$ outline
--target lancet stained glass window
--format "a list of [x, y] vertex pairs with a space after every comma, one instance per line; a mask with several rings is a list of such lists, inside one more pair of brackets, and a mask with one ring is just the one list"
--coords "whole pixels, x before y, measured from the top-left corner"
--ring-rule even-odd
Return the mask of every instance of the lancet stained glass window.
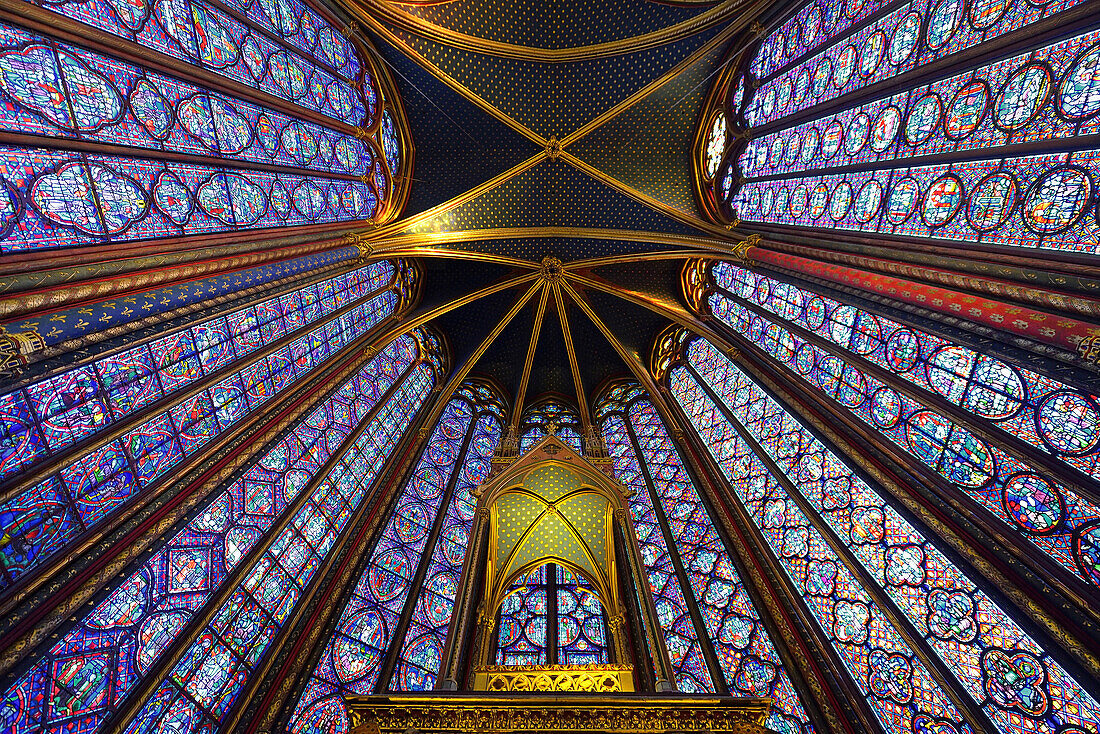
[[[887, 730], [928, 728], [939, 717], [947, 716], [959, 732], [966, 726], [925, 666], [923, 656], [934, 655], [944, 662], [957, 687], [968, 695], [999, 732], [1028, 732], [1100, 725], [1100, 705], [1074, 678], [937, 548], [781, 406], [705, 340], [697, 339], [687, 345], [685, 365], [672, 369], [672, 392], [700, 433], [753, 520], [839, 650], [864, 645], [864, 653], [846, 655], [850, 671]], [[877, 599], [890, 600], [906, 618], [895, 627], [882, 618]], [[924, 640], [914, 648], [907, 640]]]
[[304, 504], [303, 490], [314, 481], [323, 464], [337, 452], [359, 422], [380, 411], [379, 401], [397, 382], [410, 380], [409, 372], [417, 355], [416, 341], [404, 336], [384, 350], [310, 414], [231, 485], [214, 496], [205, 509], [117, 587], [58, 642], [36, 660], [5, 694], [0, 713], [3, 726], [21, 732], [44, 732], [67, 728], [94, 733], [131, 690], [142, 680], [159, 657], [254, 548], [271, 542], [268, 532], [279, 518]]
[[496, 663], [502, 665], [550, 665], [548, 639], [549, 621], [549, 582], [548, 566], [544, 565], [532, 569], [513, 580], [504, 595], [499, 612], [497, 627], [496, 652]]
[[436, 378], [436, 366], [419, 361], [410, 368], [381, 409], [372, 416], [360, 435], [340, 454], [337, 463], [295, 510], [291, 518], [239, 581], [232, 595], [208, 617], [203, 629], [162, 680], [127, 727], [127, 732], [143, 732], [155, 727], [160, 729], [216, 727], [221, 723], [266, 652], [290, 618], [317, 571], [366, 497], [398, 440], [428, 396]]
[[[246, 21], [202, 0], [167, 0], [157, 3], [119, 3], [109, 0], [41, 4], [47, 12], [62, 14], [116, 36], [119, 50], [137, 58], [159, 53], [186, 63], [173, 63], [173, 76], [0, 22], [0, 92], [6, 103], [0, 113], [0, 129], [54, 138], [49, 146], [0, 146], [0, 252], [11, 252], [231, 231], [240, 229], [375, 220], [392, 213], [393, 182], [401, 164], [400, 133], [364, 50], [324, 14], [298, 0], [235, 2]], [[272, 96], [286, 102], [277, 110], [258, 101]], [[209, 88], [211, 74], [223, 80]], [[375, 125], [380, 113], [387, 124]]]
[[[1100, 424], [1097, 397], [922, 331], [780, 281], [723, 263], [712, 270], [720, 289], [709, 298], [709, 306], [717, 317], [754, 342], [800, 377], [947, 480], [1066, 569], [1089, 582], [1100, 586], [1100, 508], [995, 442], [985, 441], [919, 394], [897, 389], [858, 365], [852, 353], [974, 415], [978, 423], [1023, 440], [1096, 479]], [[800, 327], [823, 338], [826, 347], [791, 331]], [[761, 305], [765, 313], [750, 311], [747, 304]]]
[[[5, 432], [16, 445], [3, 456], [3, 473], [14, 474], [52, 456], [57, 469], [50, 476], [0, 506], [2, 585], [6, 586], [64, 548], [85, 531], [166, 476], [178, 463], [199, 452], [210, 440], [262, 406], [279, 391], [293, 386], [395, 310], [398, 300], [393, 288], [378, 290], [393, 278], [393, 264], [382, 262], [317, 283], [198, 324], [41, 381], [0, 398]], [[112, 441], [98, 441], [89, 449], [87, 440], [124, 420], [138, 408], [154, 404], [165, 406]], [[79, 439], [85, 448], [75, 453], [66, 449]], [[319, 326], [298, 336], [293, 336], [319, 321]], [[169, 403], [167, 399], [179, 392], [184, 395]]]
[[[794, 734], [813, 731], [807, 715], [702, 498], [692, 482], [672, 440], [651, 402], [636, 387], [633, 393], [609, 394], [620, 403], [614, 411], [608, 403], [600, 406], [605, 440], [615, 463], [616, 478], [634, 492], [629, 505], [655, 601], [662, 630], [677, 677], [676, 685], [682, 692], [707, 692], [715, 690], [702, 655], [702, 645], [710, 645], [717, 659], [725, 684], [733, 695], [774, 697], [776, 704], [767, 720], [769, 728]], [[697, 633], [684, 601], [685, 595], [697, 604], [704, 629]]]
[[579, 454], [583, 454], [583, 432], [577, 410], [561, 401], [549, 399], [536, 404], [525, 411], [521, 420], [519, 428], [520, 450], [525, 452], [546, 435], [551, 423], [555, 426], [557, 438], [572, 448]]
[[[500, 440], [504, 413], [499, 398], [481, 383], [465, 383], [446, 406], [407, 484], [395, 501], [392, 514], [359, 579], [297, 705], [291, 725], [291, 732], [348, 731], [348, 719], [341, 693], [370, 693], [380, 685], [396, 690], [429, 690], [436, 684], [476, 504], [471, 492], [488, 476], [489, 461]], [[387, 654], [393, 648], [398, 655], [392, 681], [378, 681]], [[405, 611], [412, 611], [402, 639], [397, 638]], [[423, 579], [415, 589], [413, 583], [417, 578]]]
[[[750, 91], [742, 118], [733, 107], [735, 128], [722, 159], [701, 171], [714, 212], [725, 220], [871, 232], [891, 236], [946, 239], [959, 248], [989, 245], [1095, 254], [1100, 231], [1093, 211], [1098, 178], [1097, 151], [1083, 141], [1093, 136], [1100, 107], [1100, 36], [1096, 30], [1069, 36], [1070, 25], [1036, 33], [1026, 51], [1004, 35], [1057, 17], [1076, 2], [1033, 4], [1023, 0], [966, 3], [961, 0], [915, 0], [903, 6], [883, 8], [876, 19], [849, 35], [850, 22], [835, 23], [837, 40], [815, 55], [798, 57], [800, 31], [818, 40], [825, 16], [862, 17], [864, 2], [854, 15], [811, 2], [765, 40], [746, 72], [736, 72], [737, 83], [722, 81], [735, 94], [747, 87]], [[817, 106], [892, 78], [977, 46], [984, 62], [969, 69], [959, 63], [951, 73], [905, 74], [893, 94], [853, 95], [859, 102], [814, 115]], [[708, 162], [717, 156], [713, 135], [705, 142]], [[735, 134], [748, 127], [750, 142]]]

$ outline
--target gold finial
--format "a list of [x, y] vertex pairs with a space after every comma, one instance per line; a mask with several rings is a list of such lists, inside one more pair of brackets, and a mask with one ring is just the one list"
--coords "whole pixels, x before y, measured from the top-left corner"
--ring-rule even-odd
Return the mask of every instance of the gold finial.
[[542, 260], [540, 277], [545, 281], [553, 283], [560, 281], [563, 275], [563, 264], [559, 258], [548, 256]]
[[358, 33], [360, 27], [356, 21], [352, 21], [341, 30], [342, 35], [349, 40]]
[[546, 428], [546, 432], [547, 436], [552, 436], [556, 437], [559, 427], [556, 421], [551, 420], [547, 423]]
[[546, 148], [545, 148], [547, 155], [550, 160], [557, 160], [561, 153], [562, 149], [560, 142], [555, 135], [551, 135], [546, 144]]
[[758, 22], [753, 22], [750, 26], [749, 31], [758, 37], [764, 35], [766, 31], [764, 27]]

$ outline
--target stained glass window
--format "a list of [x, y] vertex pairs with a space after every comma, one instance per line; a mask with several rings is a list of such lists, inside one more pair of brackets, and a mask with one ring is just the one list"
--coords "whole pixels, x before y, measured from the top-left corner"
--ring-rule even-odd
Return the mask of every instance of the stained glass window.
[[[161, 54], [172, 59], [173, 76], [0, 22], [0, 90], [6, 102], [0, 115], [0, 130], [41, 135], [72, 142], [72, 146], [0, 146], [0, 253], [230, 231], [242, 229], [378, 219], [393, 211], [391, 184], [401, 164], [399, 127], [390, 108], [380, 109], [379, 90], [364, 49], [351, 40], [325, 14], [298, 0], [235, 0], [235, 15], [212, 3], [184, 0], [145, 4], [92, 0], [66, 3], [41, 2], [43, 8], [111, 33], [128, 59]], [[277, 109], [258, 100], [273, 98], [282, 102]]]
[[498, 617], [495, 662], [502, 665], [550, 665], [548, 638], [548, 625], [549, 582], [551, 567], [539, 566], [517, 577], [509, 586], [503, 598]]
[[524, 411], [519, 427], [520, 451], [526, 451], [545, 436], [551, 423], [555, 426], [556, 434], [561, 441], [571, 447], [579, 454], [583, 453], [583, 429], [576, 410], [562, 401], [550, 399], [536, 403]]
[[[1016, 732], [1092, 727], [1100, 722], [1100, 705], [1002, 609], [871, 487], [737, 367], [704, 340], [690, 341], [683, 364], [671, 370], [671, 391], [697, 429], [740, 500], [839, 653], [886, 729], [931, 729], [945, 720], [961, 732], [966, 724], [926, 667], [928, 656], [936, 656], [953, 678], [953, 685], [970, 697], [997, 731]], [[880, 608], [886, 600], [900, 609], [905, 618], [892, 625]]]
[[[984, 245], [1094, 253], [1100, 230], [1091, 211], [1097, 178], [1097, 151], [1084, 141], [1094, 135], [1100, 104], [1100, 32], [1092, 31], [1050, 42], [1036, 42], [1023, 52], [1005, 36], [1074, 7], [1074, 0], [1035, 5], [1027, 0], [992, 0], [966, 3], [961, 0], [914, 0], [899, 7], [891, 3], [864, 15], [864, 8], [824, 33], [823, 17], [848, 15], [810, 2], [765, 40], [745, 75], [717, 82], [733, 96], [747, 85], [752, 91], [743, 116], [751, 134], [734, 137], [719, 160], [702, 171], [712, 212], [727, 220], [870, 232], [885, 235], [950, 240], [957, 248]], [[915, 83], [904, 81], [889, 94], [867, 94], [826, 114], [814, 113], [816, 106], [887, 80], [968, 49], [985, 63]], [[814, 53], [798, 38], [800, 32], [830, 43]], [[732, 75], [739, 60], [729, 62]]]
[[585, 578], [562, 566], [557, 566], [556, 591], [557, 635], [557, 649], [559, 665], [579, 665], [608, 663], [608, 637], [602, 604], [595, 589]]
[[372, 416], [359, 436], [340, 454], [339, 459], [315, 490], [305, 495], [291, 518], [249, 568], [231, 596], [206, 619], [202, 631], [172, 667], [130, 723], [127, 732], [145, 732], [154, 727], [169, 731], [182, 726], [218, 727], [281, 630], [287, 624], [314, 576], [350, 521], [370, 493], [373, 483], [403, 432], [431, 392], [436, 367], [421, 361], [412, 366], [384, 405]]
[[[0, 506], [2, 586], [7, 586], [70, 544], [77, 537], [159, 481], [186, 458], [195, 455], [216, 436], [265, 404], [274, 394], [297, 383], [394, 311], [399, 298], [391, 285], [395, 267], [383, 261], [284, 294], [180, 330], [35, 383], [0, 398], [4, 434], [10, 438], [0, 452], [0, 474], [12, 475], [55, 457], [56, 469], [45, 479]], [[164, 407], [112, 440], [100, 440], [74, 454], [67, 450], [79, 439], [83, 446], [142, 407], [156, 404]]]
[[[928, 401], [919, 401], [920, 391], [899, 390], [853, 363], [852, 353], [975, 416], [983, 428], [1021, 439], [1096, 479], [1099, 475], [1100, 420], [1097, 397], [922, 331], [800, 288], [724, 263], [712, 270], [720, 289], [710, 297], [709, 306], [717, 317], [760, 346], [814, 388], [819, 389], [865, 423], [949, 481], [1014, 532], [1021, 532], [1035, 547], [1081, 579], [1100, 585], [1096, 542], [1100, 529], [1100, 508], [996, 444], [982, 439]], [[811, 342], [795, 331], [800, 327], [824, 340]], [[762, 312], [750, 310], [749, 305], [762, 306]]]
[[[290, 728], [293, 732], [348, 731], [347, 712], [340, 694], [349, 692], [366, 693], [387, 685], [394, 690], [430, 690], [437, 681], [476, 504], [472, 491], [488, 477], [489, 461], [501, 437], [504, 411], [498, 398], [481, 383], [465, 383], [446, 406], [409, 480], [396, 500], [395, 508], [340, 618], [334, 634], [325, 647], [295, 711]], [[398, 655], [391, 681], [379, 680], [387, 653]]]
[[[715, 690], [701, 650], [703, 645], [711, 645], [726, 685], [733, 695], [774, 697], [776, 704], [767, 723], [772, 730], [795, 733], [812, 731], [809, 720], [699, 492], [692, 481], [671, 438], [651, 402], [636, 388], [610, 394], [600, 409], [604, 437], [615, 466], [616, 478], [634, 492], [630, 499], [631, 513], [679, 691], [708, 692]], [[692, 619], [684, 597], [691, 599], [699, 609], [698, 622]]]
[[[371, 416], [396, 418], [393, 407], [405, 404], [397, 397], [380, 407], [377, 402], [398, 383], [419, 382], [411, 372], [417, 353], [416, 341], [406, 336], [395, 341], [316, 408], [239, 478], [214, 496], [204, 509], [90, 611], [63, 638], [38, 657], [5, 693], [0, 720], [4, 728], [27, 733], [66, 730], [95, 732], [134, 687], [141, 682], [166, 649], [246, 557], [251, 559], [271, 539], [265, 537], [279, 517], [300, 507], [312, 507], [332, 494], [330, 482], [316, 496], [301, 496], [326, 461], [337, 452], [359, 422]], [[174, 711], [183, 716], [187, 712], [177, 706]], [[295, 541], [304, 537], [291, 530]]]

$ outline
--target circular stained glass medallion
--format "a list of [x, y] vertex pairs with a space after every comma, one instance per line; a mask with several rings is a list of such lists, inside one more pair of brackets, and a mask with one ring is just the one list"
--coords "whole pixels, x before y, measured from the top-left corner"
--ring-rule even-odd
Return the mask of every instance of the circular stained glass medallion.
[[821, 141], [821, 153], [827, 159], [833, 158], [839, 150], [841, 146], [843, 135], [843, 125], [839, 120], [835, 120], [827, 126], [822, 134]]
[[786, 148], [783, 162], [788, 166], [792, 166], [797, 162], [801, 149], [801, 145], [802, 139], [798, 132], [794, 130], [786, 141]]
[[811, 84], [812, 95], [816, 98], [821, 98], [825, 93], [831, 77], [832, 71], [832, 61], [827, 57], [822, 57], [817, 67], [813, 73]]
[[848, 125], [844, 138], [844, 147], [846, 152], [850, 155], [855, 155], [859, 153], [868, 142], [871, 124], [869, 116], [865, 112], [860, 112], [852, 118]]
[[816, 155], [820, 138], [820, 134], [816, 128], [811, 127], [806, 129], [803, 135], [801, 154], [801, 160], [804, 165], [809, 165], [813, 160]]
[[933, 50], [937, 50], [946, 45], [960, 24], [962, 13], [962, 0], [940, 0], [929, 19], [926, 37], [927, 46]]
[[829, 206], [831, 218], [835, 221], [840, 221], [847, 215], [848, 211], [851, 206], [853, 197], [853, 191], [850, 183], [845, 181], [838, 184], [832, 193]]
[[1034, 184], [1025, 199], [1022, 214], [1025, 221], [1034, 231], [1044, 234], [1061, 232], [1074, 224], [1084, 212], [1091, 196], [1091, 180], [1085, 171], [1075, 168], [1066, 167], [1049, 171]]
[[894, 106], [888, 106], [880, 112], [871, 129], [871, 147], [876, 152], [884, 152], [893, 142], [900, 126], [901, 114], [898, 108]]
[[808, 203], [809, 193], [807, 186], [804, 184], [800, 184], [792, 192], [789, 204], [791, 215], [796, 218], [800, 217], [805, 211]]
[[871, 34], [865, 41], [860, 53], [858, 73], [862, 78], [870, 77], [877, 70], [885, 52], [887, 42], [885, 33], [880, 30]]
[[989, 232], [1001, 226], [1012, 212], [1016, 198], [1016, 181], [1010, 174], [1003, 172], [988, 174], [975, 186], [968, 199], [967, 217], [974, 229], [980, 232]]
[[917, 363], [920, 353], [920, 343], [917, 336], [912, 330], [905, 328], [897, 328], [888, 337], [885, 349], [885, 358], [889, 365], [897, 372], [904, 373], [912, 369]]
[[833, 84], [837, 89], [841, 89], [848, 83], [855, 68], [857, 53], [856, 48], [851, 45], [847, 45], [836, 58], [836, 63], [833, 78]]
[[887, 387], [882, 387], [875, 391], [872, 396], [870, 410], [872, 418], [877, 425], [883, 428], [891, 428], [899, 422], [902, 408], [900, 398], [895, 391]]
[[883, 191], [881, 184], [877, 180], [871, 179], [864, 183], [856, 196], [853, 209], [853, 214], [856, 220], [863, 224], [869, 223], [877, 214], [881, 203]]
[[909, 176], [898, 181], [891, 190], [886, 205], [886, 219], [892, 224], [897, 225], [906, 221], [912, 214], [919, 199], [920, 187], [917, 181]]
[[1005, 510], [1020, 528], [1030, 533], [1045, 534], [1055, 529], [1062, 520], [1064, 509], [1063, 501], [1053, 486], [1046, 480], [1034, 473], [1022, 473], [1015, 475], [1006, 482], [1002, 494], [1002, 501]]
[[828, 204], [829, 196], [829, 187], [824, 183], [818, 183], [813, 189], [809, 197], [809, 209], [810, 217], [815, 220], [820, 218], [825, 211]]
[[1063, 115], [1072, 119], [1083, 119], [1091, 116], [1100, 111], [1100, 42], [1085, 51], [1077, 60], [1066, 74], [1060, 86], [1058, 100], [1059, 108]]
[[1051, 91], [1051, 73], [1045, 65], [1031, 64], [1018, 69], [1009, 77], [997, 99], [994, 108], [994, 119], [999, 128], [1010, 131], [1019, 129], [1027, 125], [1037, 114], [1046, 101]]
[[810, 87], [810, 73], [808, 69], [803, 68], [796, 77], [792, 92], [792, 102], [797, 106], [802, 106]]
[[921, 145], [928, 140], [935, 131], [942, 116], [942, 104], [937, 94], [927, 94], [918, 100], [913, 106], [909, 113], [905, 127], [905, 137], [907, 142], [913, 146]]
[[1092, 401], [1080, 394], [1067, 391], [1062, 391], [1046, 396], [1036, 412], [1036, 424], [1039, 434], [1050, 447], [1059, 453], [1069, 455], [1084, 455], [1095, 449], [1100, 442], [1100, 412]]
[[925, 195], [921, 213], [923, 221], [930, 227], [939, 227], [950, 221], [958, 211], [963, 201], [963, 185], [959, 178], [951, 174], [947, 174], [934, 181], [928, 189]]
[[911, 12], [903, 17], [895, 29], [889, 48], [889, 60], [894, 66], [899, 66], [911, 56], [919, 41], [922, 18], [919, 13]]
[[989, 103], [990, 96], [988, 86], [984, 81], [976, 80], [966, 85], [957, 91], [948, 107], [944, 122], [944, 127], [947, 137], [955, 140], [962, 139], [973, 133], [980, 123], [984, 116]]

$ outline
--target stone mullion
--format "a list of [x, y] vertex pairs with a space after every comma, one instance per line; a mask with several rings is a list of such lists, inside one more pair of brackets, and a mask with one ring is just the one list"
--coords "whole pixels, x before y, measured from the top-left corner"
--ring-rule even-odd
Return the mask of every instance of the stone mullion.
[[271, 108], [297, 119], [310, 122], [351, 135], [356, 134], [355, 126], [293, 103], [202, 67], [192, 65], [186, 61], [75, 20], [67, 16], [44, 9], [23, 0], [6, 0], [0, 12], [0, 20], [22, 26], [30, 30], [124, 60], [154, 71], [158, 71], [224, 94]]
[[342, 612], [362, 572], [362, 567], [375, 546], [371, 542], [389, 516], [380, 510], [393, 500], [393, 494], [410, 478], [420, 452], [426, 444], [425, 424], [429, 413], [418, 414], [393, 453], [402, 457], [380, 476], [378, 486], [390, 487], [390, 491], [380, 495], [373, 504], [370, 514], [347, 535], [350, 540], [334, 569], [324, 576], [323, 591], [310, 599], [298, 624], [290, 627], [286, 643], [271, 655], [271, 664], [240, 718], [242, 728], [247, 723], [247, 732], [286, 731], [296, 703], [325, 649], [325, 640], [331, 639]]
[[49, 586], [21, 599], [19, 608], [3, 617], [5, 641], [10, 641], [0, 653], [0, 674], [5, 673], [45, 642], [58, 639], [57, 627], [69, 621], [85, 603], [94, 604], [109, 582], [127, 576], [126, 570], [175, 530], [180, 522], [193, 514], [206, 498], [247, 469], [264, 448], [280, 438], [314, 406], [319, 392], [335, 388], [355, 372], [360, 344], [348, 352], [346, 356], [314, 375], [297, 390], [278, 395], [253, 416], [211, 442], [190, 471], [174, 484], [162, 487], [142, 510], [100, 543], [64, 567], [66, 578], [57, 577]]
[[813, 506], [727, 406], [691, 365], [685, 366], [699, 386], [707, 395], [730, 425], [777, 482], [783, 486], [786, 492], [852, 575], [924, 666], [949, 700], [955, 705], [965, 722], [975, 731], [997, 731], [996, 727], [981, 708], [967, 693], [960, 691], [957, 681], [947, 665], [933, 651], [927, 641], [912, 624], [891, 597], [885, 592], [851, 553], [846, 544], [822, 518]]
[[670, 410], [674, 437], [682, 451], [690, 474], [694, 475], [719, 519], [718, 530], [737, 553], [732, 557], [739, 562], [748, 582], [744, 585], [758, 609], [767, 611], [760, 616], [809, 715], [823, 731], [852, 734], [856, 723], [862, 724], [860, 731], [874, 731], [878, 721], [866, 704], [863, 694], [854, 685], [826, 640], [821, 639], [813, 618], [800, 602], [801, 596], [782, 569], [769, 555], [768, 547], [745, 513], [721, 469], [703, 444], [701, 438], [677, 401], [670, 399], [675, 408]]
[[455, 606], [445, 643], [440, 670], [435, 689], [449, 691], [459, 690], [459, 663], [466, 649], [472, 623], [476, 636], [479, 622], [477, 608], [480, 589], [474, 578], [479, 577], [485, 572], [480, 560], [485, 556], [482, 548], [488, 541], [489, 510], [480, 506], [480, 501], [472, 523], [467, 549], [462, 566]]
[[[477, 405], [471, 405], [472, 417], [453, 467], [451, 474], [442, 493], [440, 508], [437, 512], [423, 549], [401, 614], [374, 688], [375, 692], [380, 693], [388, 691], [410, 622], [423, 588], [424, 580], [431, 562], [437, 540], [447, 513], [454, 489], [464, 464], [472, 438], [476, 431], [479, 414]], [[430, 446], [432, 432], [439, 425], [437, 420], [437, 426], [427, 426], [428, 433], [423, 444], [422, 453]], [[381, 537], [373, 538], [372, 546], [376, 546]], [[398, 497], [405, 486], [401, 484], [397, 489]], [[391, 512], [396, 511], [396, 507], [392, 507]]]
[[[641, 596], [648, 585], [647, 579], [639, 578], [634, 563], [627, 563], [627, 576], [620, 575], [618, 579], [619, 593], [624, 602], [626, 621], [624, 628], [632, 631], [629, 648], [634, 668], [634, 677], [640, 691], [653, 692], [656, 686], [656, 677], [653, 670], [656, 650], [651, 651], [646, 649], [647, 627], [654, 628], [655, 618], [645, 622], [638, 611]], [[620, 525], [616, 525], [615, 546], [618, 557], [627, 558], [626, 542]], [[623, 664], [629, 661], [615, 661]]]
[[[547, 665], [561, 664], [558, 658], [558, 634], [557, 564], [550, 563], [545, 565], [546, 573], [546, 581], [545, 588], [547, 608], [546, 618], [546, 635]], [[493, 636], [495, 640], [499, 640], [499, 633]], [[499, 621], [500, 615], [497, 611], [497, 618]]]
[[[700, 614], [694, 590], [687, 576], [677, 543], [672, 533], [661, 499], [656, 490], [646, 457], [642, 450], [629, 415], [629, 405], [623, 409], [622, 416], [632, 448], [636, 455], [653, 509], [672, 562], [676, 578], [686, 602], [699, 645], [717, 692], [724, 695], [730, 695], [729, 686], [717, 657], [710, 634]], [[676, 686], [675, 676], [668, 681], [671, 685]]]
[[1049, 560], [1038, 556], [1033, 548], [1020, 543], [1019, 537], [1003, 529], [1003, 523], [988, 512], [919, 464], [910, 465], [909, 456], [877, 438], [875, 432], [826, 399], [796, 385], [764, 355], [742, 340], [748, 348], [745, 356], [753, 361], [753, 378], [791, 410], [818, 439], [837, 448], [836, 453], [850, 458], [871, 486], [881, 488], [910, 520], [929, 529], [924, 535], [944, 540], [950, 553], [988, 582], [982, 588], [1023, 613], [1019, 620], [1047, 651], [1055, 654], [1067, 669], [1084, 671], [1084, 676], [1100, 677], [1100, 661], [1095, 651], [1100, 648], [1100, 611], [1095, 606], [1096, 591]]
[[[318, 471], [293, 502], [289, 503], [264, 535], [263, 542], [256, 543], [226, 576], [221, 585], [192, 616], [177, 636], [163, 651], [141, 680], [118, 705], [114, 713], [105, 720], [101, 732], [122, 732], [143, 707], [149, 698], [221, 607], [230, 599], [234, 592], [272, 543], [290, 523], [298, 512], [313, 495], [352, 444], [360, 437], [374, 418], [411, 374], [421, 360], [413, 362], [383, 394], [368, 413]], [[358, 352], [354, 357], [351, 375], [368, 361], [366, 352]]]
[[[916, 385], [893, 372], [828, 340], [798, 324], [787, 320], [747, 300], [720, 289], [723, 295], [754, 313], [776, 323], [802, 339], [854, 366], [919, 404], [934, 409], [989, 443], [997, 446], [1024, 463], [1039, 468], [1075, 492], [1095, 503], [1100, 503], [1100, 487], [1096, 480], [998, 427], [988, 420], [967, 411], [936, 393]], [[913, 459], [909, 463], [911, 471], [928, 469]], [[727, 327], [729, 335], [739, 334], [719, 319], [714, 319]]]
[[[753, 137], [759, 137], [853, 107], [943, 78], [950, 77], [960, 69], [969, 69], [997, 60], [1011, 57], [1030, 49], [1081, 33], [1095, 23], [1100, 7], [1098, 0], [1088, 0], [1079, 5], [982, 43], [918, 66], [904, 73], [885, 79], [752, 129]], [[823, 44], [818, 53], [832, 44]]]

